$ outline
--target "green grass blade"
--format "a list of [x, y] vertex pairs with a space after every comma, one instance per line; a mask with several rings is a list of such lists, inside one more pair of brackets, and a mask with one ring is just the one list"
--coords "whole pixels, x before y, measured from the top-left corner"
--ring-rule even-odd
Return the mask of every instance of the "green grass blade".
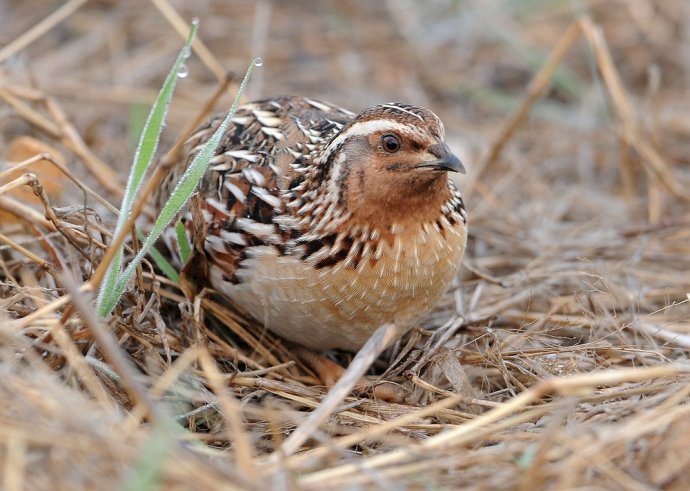
[[162, 422], [153, 427], [153, 431], [149, 432], [148, 439], [139, 450], [139, 455], [133, 466], [126, 475], [121, 487], [125, 491], [148, 491], [160, 489], [165, 489], [163, 477], [165, 461], [170, 458], [181, 437], [186, 432], [167, 417]]
[[[116, 236], [124, 225], [129, 217], [134, 200], [140, 188], [147, 170], [151, 166], [155, 152], [159, 143], [164, 123], [182, 65], [189, 56], [191, 50], [190, 46], [198, 29], [198, 21], [194, 20], [189, 35], [165, 81], [150, 111], [139, 140], [120, 209], [120, 213], [114, 234]], [[97, 310], [100, 317], [105, 317], [110, 311], [106, 309], [105, 305], [112, 304], [113, 289], [122, 267], [122, 246], [116, 253], [106, 273], [99, 292], [97, 302]]]
[[[173, 265], [167, 260], [163, 254], [155, 248], [152, 248], [150, 252], [151, 257], [159, 268], [167, 278], [176, 283], [179, 284], [179, 274]], [[143, 242], [145, 239], [145, 235], [141, 231], [137, 230], [137, 236], [139, 240]]]
[[117, 280], [112, 291], [112, 295], [108, 295], [107, 302], [103, 304], [104, 315], [108, 315], [115, 306], [124, 292], [129, 280], [138, 266], [168, 225], [176, 216], [188, 201], [204, 174], [235, 112], [242, 94], [255, 66], [261, 66], [261, 59], [255, 59], [248, 68], [231, 108], [221, 124], [211, 137], [197, 154], [175, 187], [170, 197], [162, 209], [146, 239], [143, 243], [140, 250]]
[[[198, 22], [194, 21], [187, 39], [165, 81], [152, 107], [145, 124], [136, 150], [133, 164], [123, 199], [122, 208], [129, 211], [136, 195], [139, 191], [143, 178], [151, 164], [160, 140], [163, 126], [182, 66], [190, 53], [190, 46], [198, 30]], [[123, 225], [126, 220], [126, 216], [121, 215], [120, 220]]]
[[179, 274], [173, 265], [156, 249], [152, 248], [150, 252], [150, 255], [156, 264], [161, 270], [166, 277], [177, 284], [180, 282], [180, 278]]
[[141, 136], [144, 130], [145, 125], [148, 119], [148, 114], [150, 110], [149, 106], [140, 102], [135, 102], [130, 106], [128, 123], [127, 128], [128, 139], [132, 148], [136, 151], [140, 143]]
[[111, 302], [112, 293], [114, 290], [117, 278], [121, 270], [122, 264], [122, 247], [119, 247], [115, 253], [111, 262], [105, 274], [98, 293], [96, 307], [97, 313], [101, 318], [105, 318], [110, 313], [105, 311], [104, 305]]
[[180, 259], [183, 264], [187, 261], [191, 252], [190, 245], [186, 234], [185, 225], [179, 222], [176, 226], [176, 232], [177, 246]]

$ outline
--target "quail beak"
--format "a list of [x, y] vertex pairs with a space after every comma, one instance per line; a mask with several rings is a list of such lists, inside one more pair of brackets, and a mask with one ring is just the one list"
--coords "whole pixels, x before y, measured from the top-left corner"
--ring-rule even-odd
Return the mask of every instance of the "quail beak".
[[425, 161], [415, 167], [420, 168], [428, 168], [443, 171], [459, 172], [466, 175], [466, 171], [462, 163], [457, 156], [453, 154], [448, 146], [444, 143], [440, 143], [429, 146], [427, 149], [428, 153], [438, 158], [437, 160]]

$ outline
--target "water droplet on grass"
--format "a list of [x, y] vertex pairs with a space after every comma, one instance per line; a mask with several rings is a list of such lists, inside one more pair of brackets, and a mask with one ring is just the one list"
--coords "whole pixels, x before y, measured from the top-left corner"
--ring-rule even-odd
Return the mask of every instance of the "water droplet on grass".
[[254, 60], [254, 64], [257, 68], [258, 67], [262, 66], [264, 62], [262, 58], [259, 57]]
[[178, 72], [178, 77], [181, 78], [185, 78], [189, 75], [189, 71], [187, 66], [185, 65], [187, 64], [182, 64], [179, 69]]

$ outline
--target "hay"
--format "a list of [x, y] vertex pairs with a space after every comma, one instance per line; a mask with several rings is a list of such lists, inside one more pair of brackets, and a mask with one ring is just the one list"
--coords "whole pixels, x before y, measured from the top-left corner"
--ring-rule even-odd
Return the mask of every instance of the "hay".
[[[576, 13], [570, 3], [494, 2], [380, 2], [206, 2], [194, 8], [157, 0], [150, 3], [71, 0], [51, 15], [52, 3], [16, 2], [0, 5], [5, 28], [0, 39], [0, 152], [27, 139], [60, 155], [33, 155], [23, 166], [54, 166], [49, 182], [0, 168], [0, 447], [2, 489], [171, 488], [305, 489], [416, 488], [528, 489], [686, 489], [689, 485], [690, 405], [690, 215], [688, 211], [690, 111], [688, 93], [690, 12], [683, 1], [593, 1]], [[461, 181], [470, 213], [471, 236], [462, 280], [420, 326], [381, 355], [367, 373], [395, 383], [407, 395], [403, 404], [350, 396], [346, 378], [328, 393], [279, 340], [223, 305], [210, 293], [189, 304], [178, 289], [146, 263], [110, 322], [97, 320], [90, 302], [107, 249], [124, 178], [143, 105], [150, 104], [181, 42], [182, 19], [201, 18], [200, 43], [173, 103], [164, 148], [168, 150], [219, 97], [218, 107], [228, 106], [226, 69], [241, 71], [253, 55], [265, 58], [262, 74], [254, 80], [252, 97], [290, 93], [320, 97], [355, 109], [386, 100], [407, 100], [434, 108], [446, 123], [449, 140], [471, 172]], [[353, 381], [378, 353], [373, 341], [348, 369]], [[349, 353], [333, 353], [343, 365], [352, 361]], [[28, 201], [24, 188], [39, 198]]]

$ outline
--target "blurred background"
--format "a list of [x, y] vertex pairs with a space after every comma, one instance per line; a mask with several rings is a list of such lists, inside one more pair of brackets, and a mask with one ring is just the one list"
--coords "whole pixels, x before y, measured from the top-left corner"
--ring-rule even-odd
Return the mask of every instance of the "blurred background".
[[[683, 0], [534, 1], [393, 0], [377, 2], [351, 1], [183, 1], [95, 0], [87, 2], [26, 1], [0, 1], [0, 45], [6, 45], [64, 4], [84, 4], [60, 24], [0, 65], [0, 82], [37, 88], [45, 94], [56, 98], [92, 150], [124, 176], [130, 161], [137, 132], [183, 40], [162, 13], [169, 4], [188, 22], [196, 16], [201, 22], [199, 37], [212, 53], [206, 65], [196, 55], [188, 61], [189, 76], [178, 85], [166, 136], [171, 141], [214, 87], [223, 71], [240, 79], [252, 57], [261, 56], [266, 62], [255, 74], [244, 99], [290, 94], [321, 98], [356, 111], [380, 102], [403, 101], [432, 108], [444, 120], [452, 144], [470, 171], [498, 132], [498, 127], [525, 97], [527, 85], [570, 24], [582, 15], [589, 15], [602, 28], [617, 67], [638, 109], [664, 149], [668, 138], [688, 136], [690, 61], [690, 4]], [[546, 96], [538, 101], [522, 131], [526, 139], [523, 148], [509, 147], [504, 159], [568, 160], [575, 177], [591, 178], [597, 167], [610, 165], [615, 175], [619, 158], [615, 138], [601, 138], [611, 124], [610, 103], [600, 80], [590, 45], [580, 36], [554, 75]], [[6, 105], [0, 106], [0, 142], [4, 147], [14, 136], [27, 133], [26, 123], [10, 116]], [[666, 158], [687, 164], [687, 145], [675, 141]], [[224, 110], [232, 99], [228, 95], [217, 110]], [[605, 171], [601, 178], [616, 178]], [[470, 199], [470, 209], [479, 203]]]

